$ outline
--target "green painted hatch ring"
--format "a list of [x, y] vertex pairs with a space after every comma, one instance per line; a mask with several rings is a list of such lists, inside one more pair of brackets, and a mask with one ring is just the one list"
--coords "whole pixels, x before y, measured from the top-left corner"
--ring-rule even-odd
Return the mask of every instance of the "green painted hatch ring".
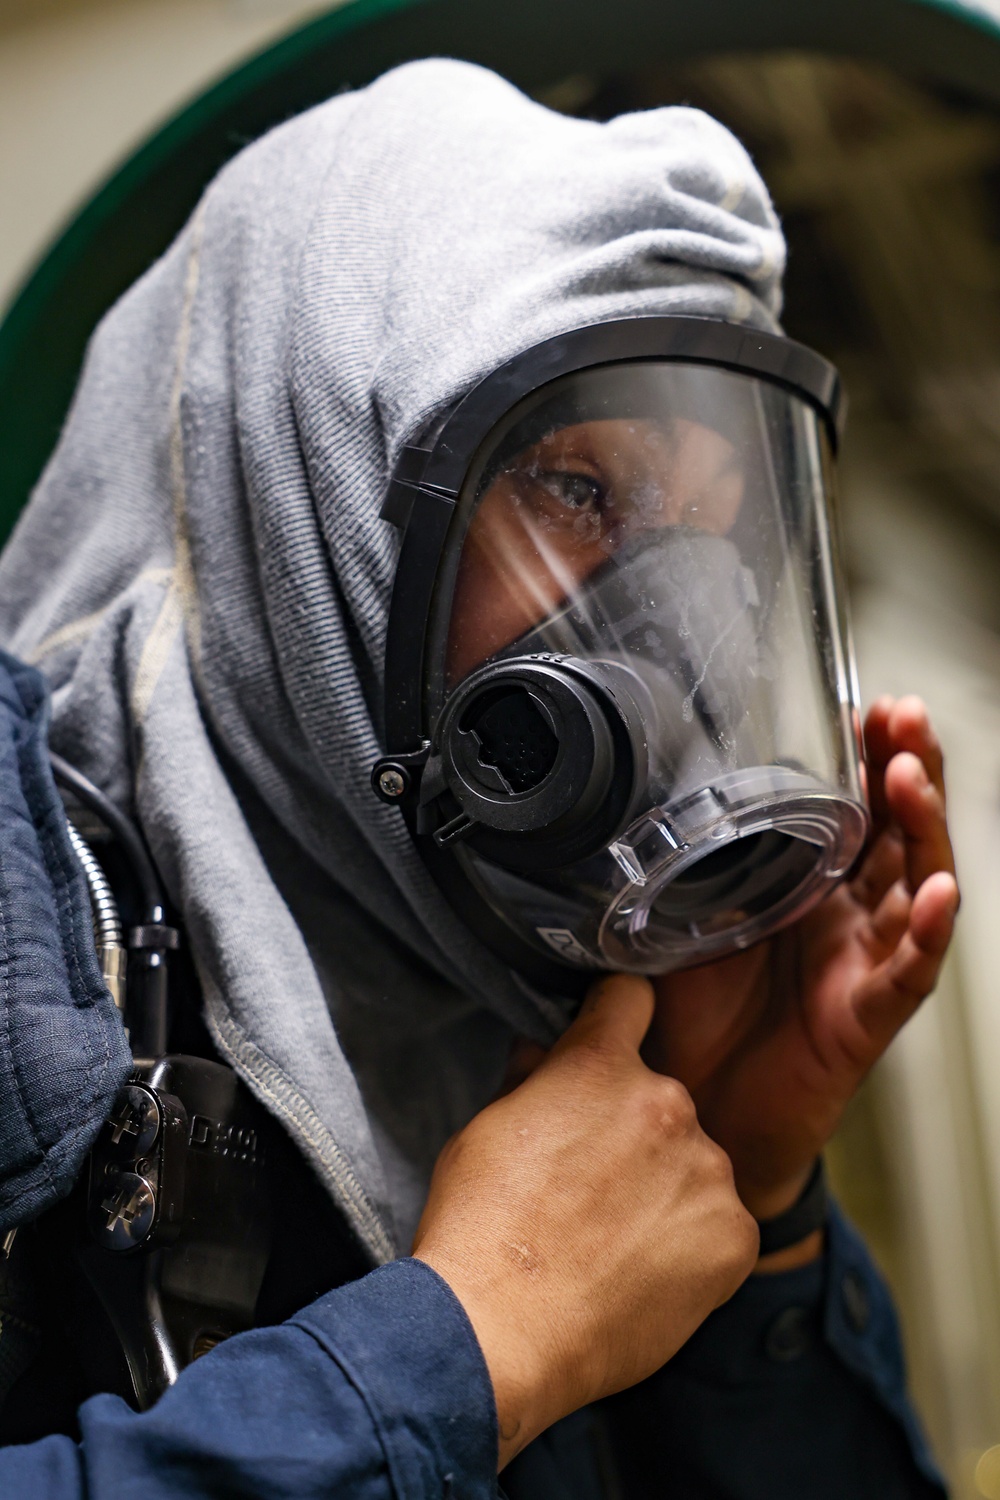
[[872, 59], [1000, 105], [1000, 9], [945, 0], [692, 0], [503, 0], [354, 0], [301, 27], [220, 80], [157, 132], [115, 172], [55, 242], [12, 303], [0, 329], [0, 539], [7, 534], [53, 447], [75, 385], [87, 339], [103, 312], [169, 244], [213, 175], [241, 146], [280, 121], [346, 87], [361, 86], [400, 61], [443, 54], [484, 63], [531, 92], [578, 73], [630, 71], [658, 56], [678, 61], [712, 53], [797, 48]]

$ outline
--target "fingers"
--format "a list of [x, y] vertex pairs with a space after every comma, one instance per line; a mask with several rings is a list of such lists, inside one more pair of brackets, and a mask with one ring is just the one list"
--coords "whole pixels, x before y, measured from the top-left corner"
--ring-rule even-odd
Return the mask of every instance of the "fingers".
[[600, 979], [591, 987], [580, 1013], [553, 1050], [553, 1057], [584, 1045], [611, 1053], [636, 1056], [652, 1020], [655, 996], [648, 980], [639, 976], [620, 974], [611, 974]]
[[872, 915], [870, 929], [877, 954], [882, 957], [892, 952], [901, 942], [909, 927], [912, 912], [913, 900], [903, 880], [897, 880], [885, 894]]
[[889, 716], [889, 735], [896, 751], [909, 751], [922, 761], [930, 780], [944, 797], [944, 775], [943, 756], [940, 744], [934, 731], [925, 705], [919, 697], [909, 695], [898, 700], [894, 703]]
[[954, 874], [943, 871], [934, 874], [925, 881], [914, 897], [909, 927], [910, 933], [918, 950], [923, 954], [935, 956], [940, 964], [953, 934], [955, 920], [960, 904], [960, 893]]
[[898, 876], [891, 871], [890, 851], [878, 847], [885, 834], [897, 826], [903, 838], [906, 878], [913, 893], [931, 875], [940, 869], [954, 874], [954, 861], [946, 823], [943, 754], [923, 701], [913, 695], [899, 699], [881, 697], [872, 707], [866, 721], [865, 735], [869, 774], [869, 793], [873, 816], [875, 839], [855, 886], [855, 896], [872, 910]]
[[868, 771], [868, 792], [874, 827], [876, 833], [884, 824], [888, 815], [884, 791], [884, 769], [895, 752], [889, 726], [895, 700], [886, 694], [874, 702], [867, 715], [864, 728], [865, 758]]
[[875, 840], [869, 849], [850, 887], [852, 896], [869, 911], [874, 912], [894, 884], [903, 876], [905, 869], [905, 845], [901, 832], [895, 828], [886, 828]]
[[[952, 933], [959, 902], [958, 886], [949, 872], [938, 872], [929, 877], [909, 903], [909, 918], [904, 930], [886, 960], [876, 968], [863, 988], [856, 1002], [856, 1013], [875, 1047], [875, 1056], [883, 1049], [935, 986]], [[886, 898], [884, 920], [888, 926], [898, 920], [902, 902], [900, 896], [894, 892]], [[892, 911], [892, 900], [899, 902], [899, 909]]]
[[871, 914], [866, 938], [875, 967], [854, 996], [854, 1011], [867, 1037], [862, 1050], [871, 1064], [934, 987], [951, 937], [959, 901], [953, 853], [947, 827], [943, 755], [923, 702], [912, 696], [899, 699], [879, 698], [866, 719], [865, 736], [874, 837], [850, 891]]
[[947, 827], [943, 793], [929, 775], [921, 759], [910, 751], [904, 751], [894, 756], [885, 772], [885, 794], [887, 803], [904, 839], [906, 877], [910, 890], [915, 893], [926, 879], [938, 871], [954, 874], [954, 859]]
[[866, 718], [864, 734], [866, 762], [869, 770], [869, 794], [873, 815], [877, 822], [888, 814], [882, 782], [886, 768], [894, 755], [904, 750], [909, 751], [922, 760], [930, 778], [943, 796], [944, 790], [943, 757], [940, 743], [934, 731], [925, 705], [919, 697], [912, 695], [897, 699], [884, 694], [873, 703]]

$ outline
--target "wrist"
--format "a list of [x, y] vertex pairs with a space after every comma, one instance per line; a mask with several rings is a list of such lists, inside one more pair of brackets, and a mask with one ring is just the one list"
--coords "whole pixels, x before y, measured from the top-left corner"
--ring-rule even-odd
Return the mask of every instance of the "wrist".
[[573, 1403], [560, 1403], [561, 1383], [555, 1357], [546, 1360], [540, 1349], [545, 1341], [539, 1337], [539, 1328], [546, 1320], [527, 1306], [525, 1298], [509, 1296], [502, 1277], [482, 1266], [468, 1265], [438, 1248], [413, 1250], [414, 1258], [423, 1260], [446, 1281], [462, 1305], [478, 1341], [493, 1389], [498, 1429], [498, 1471], [511, 1461], [532, 1439], [572, 1409]]
[[823, 1236], [828, 1207], [828, 1198], [823, 1160], [820, 1155], [810, 1167], [796, 1197], [777, 1213], [759, 1217], [760, 1251], [756, 1269], [756, 1274], [769, 1274], [797, 1268], [819, 1258], [823, 1249]]
[[772, 1220], [788, 1212], [800, 1198], [814, 1171], [815, 1162], [809, 1162], [805, 1167], [777, 1183], [771, 1182], [763, 1184], [737, 1180], [737, 1188], [743, 1204], [759, 1223]]

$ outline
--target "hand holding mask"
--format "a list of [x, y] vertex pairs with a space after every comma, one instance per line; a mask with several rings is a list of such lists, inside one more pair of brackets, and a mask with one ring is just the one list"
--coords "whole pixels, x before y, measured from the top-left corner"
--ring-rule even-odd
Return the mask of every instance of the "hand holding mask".
[[736, 1197], [729, 1161], [700, 1129], [687, 1090], [643, 1065], [638, 1051], [654, 1008], [649, 983], [631, 976], [610, 976], [596, 985], [576, 1021], [527, 1080], [474, 1118], [443, 1150], [412, 1251], [444, 1277], [465, 1307], [485, 1355], [496, 1395], [501, 1466], [543, 1429], [565, 1414], [645, 1378], [671, 1357], [712, 1310], [733, 1293], [755, 1263], [758, 1231]]
[[959, 898], [945, 816], [945, 794], [941, 751], [919, 699], [879, 700], [868, 715], [866, 737], [874, 829], [866, 854], [851, 883], [840, 886], [797, 925], [756, 948], [725, 961], [656, 979], [657, 1007], [643, 1054], [652, 1067], [683, 1080], [693, 1095], [703, 1127], [731, 1155], [742, 1200], [759, 1219], [779, 1214], [791, 1205], [862, 1079], [934, 985], [951, 936]]

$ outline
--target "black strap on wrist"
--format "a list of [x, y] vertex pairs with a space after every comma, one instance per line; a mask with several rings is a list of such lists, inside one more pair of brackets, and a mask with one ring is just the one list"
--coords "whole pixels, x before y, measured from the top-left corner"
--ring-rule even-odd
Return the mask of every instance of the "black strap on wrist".
[[828, 1197], [823, 1158], [819, 1157], [799, 1197], [791, 1207], [781, 1214], [758, 1222], [760, 1233], [760, 1256], [770, 1255], [797, 1244], [825, 1224], [827, 1216]]

